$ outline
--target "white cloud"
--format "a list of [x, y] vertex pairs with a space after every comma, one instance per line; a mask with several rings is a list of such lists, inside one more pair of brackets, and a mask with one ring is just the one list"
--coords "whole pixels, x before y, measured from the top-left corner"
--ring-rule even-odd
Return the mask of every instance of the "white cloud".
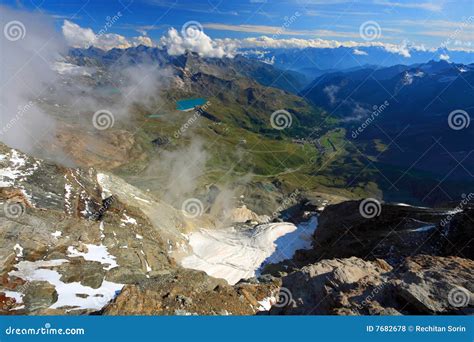
[[327, 95], [331, 105], [333, 105], [336, 103], [337, 99], [337, 94], [340, 89], [340, 87], [336, 85], [328, 85], [330, 86], [326, 86], [323, 90], [326, 95]]
[[398, 2], [394, 2], [383, 0], [376, 0], [374, 3], [376, 4], [394, 8], [400, 8], [417, 9], [421, 9], [434, 12], [438, 12], [442, 11], [443, 7], [443, 4], [439, 2], [437, 3], [432, 1], [430, 2], [411, 2], [406, 3]]
[[379, 42], [373, 42], [343, 41], [318, 38], [314, 39], [292, 38], [280, 38], [265, 36], [236, 39], [229, 38], [212, 40], [206, 33], [195, 28], [188, 28], [190, 34], [180, 32], [172, 27], [156, 44], [148, 36], [144, 35], [132, 38], [127, 38], [121, 35], [113, 33], [97, 34], [90, 28], [84, 28], [65, 19], [62, 29], [64, 37], [70, 46], [84, 48], [92, 46], [107, 50], [114, 48], [128, 48], [140, 45], [153, 46], [158, 46], [167, 50], [170, 55], [179, 55], [189, 51], [195, 52], [204, 57], [233, 57], [239, 49], [245, 48], [258, 49], [270, 49], [274, 48], [285, 49], [294, 48], [298, 49], [309, 48], [335, 48], [342, 47], [353, 48], [353, 55], [366, 55], [367, 52], [358, 48], [363, 47], [380, 47], [387, 51], [407, 58], [411, 57], [410, 51], [416, 50], [427, 51], [423, 45], [416, 45], [405, 42], [398, 44]]
[[139, 36], [132, 39], [132, 45], [136, 46], [141, 45], [147, 46], [152, 47], [150, 46], [155, 46], [154, 42], [147, 36]]
[[356, 48], [356, 49], [353, 50], [353, 54], [356, 55], [368, 55], [368, 53], [362, 50], [360, 50]]
[[450, 58], [451, 57], [447, 54], [440, 54], [439, 59], [441, 60], [448, 61]]
[[201, 57], [232, 57], [234, 50], [234, 44], [229, 44], [227, 45], [221, 41], [214, 41], [202, 31], [200, 31], [194, 28], [188, 28], [190, 34], [180, 33], [175, 29], [171, 28], [164, 37], [160, 38], [160, 45], [164, 47], [170, 55], [179, 55], [183, 54], [187, 51], [197, 52]]
[[224, 31], [229, 31], [249, 33], [255, 33], [276, 36], [314, 36], [323, 37], [356, 38], [360, 37], [358, 33], [350, 32], [342, 32], [331, 30], [293, 30], [284, 25], [280, 26], [256, 25], [245, 24], [239, 25], [235, 25], [219, 23], [206, 23], [202, 25], [206, 28]]
[[64, 20], [62, 28], [63, 35], [70, 46], [78, 48], [86, 48], [93, 46], [105, 50], [109, 50], [115, 48], [127, 48], [140, 45], [152, 46], [154, 45], [152, 41], [149, 37], [143, 36], [136, 37], [129, 39], [121, 35], [113, 33], [95, 34], [91, 28], [84, 28], [68, 20]]
[[389, 52], [395, 53], [407, 58], [411, 57], [410, 50], [406, 43], [402, 43], [401, 45], [387, 44], [384, 45], [385, 50]]
[[277, 39], [265, 36], [257, 37], [239, 39], [217, 39], [216, 42], [222, 45], [231, 45], [235, 48], [262, 48], [264, 49], [279, 48], [283, 49], [288, 48], [331, 48], [346, 47], [350, 48], [365, 47], [380, 47], [391, 53], [399, 54], [404, 57], [410, 57], [410, 49], [425, 49], [421, 46], [409, 45], [404, 41], [401, 45], [378, 42], [366, 42], [344, 41], [317, 39], [301, 39], [297, 38]]
[[92, 45], [95, 40], [95, 35], [91, 28], [85, 29], [74, 23], [65, 19], [62, 27], [62, 32], [68, 44], [74, 47], [86, 48]]

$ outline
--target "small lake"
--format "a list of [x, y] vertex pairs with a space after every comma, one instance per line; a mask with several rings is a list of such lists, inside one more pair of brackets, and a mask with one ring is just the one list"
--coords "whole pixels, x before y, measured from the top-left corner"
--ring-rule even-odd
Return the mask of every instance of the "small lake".
[[206, 103], [206, 99], [202, 98], [192, 98], [190, 99], [183, 99], [176, 102], [176, 109], [182, 111], [186, 111], [194, 109], [194, 107], [199, 106], [200, 106]]

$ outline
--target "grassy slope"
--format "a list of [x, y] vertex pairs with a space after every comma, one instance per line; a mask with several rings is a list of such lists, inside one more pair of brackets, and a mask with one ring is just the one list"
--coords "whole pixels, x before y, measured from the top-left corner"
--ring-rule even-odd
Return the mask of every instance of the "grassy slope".
[[[360, 197], [377, 191], [376, 186], [368, 181], [366, 183], [360, 182], [351, 187], [347, 187], [349, 175], [358, 172], [361, 164], [350, 146], [345, 145], [343, 138], [345, 131], [340, 129], [332, 129], [335, 121], [325, 120], [323, 112], [308, 105], [297, 96], [287, 94], [283, 96], [271, 88], [270, 94], [263, 94], [259, 101], [264, 103], [267, 98], [278, 99], [278, 103], [271, 103], [276, 108], [285, 108], [293, 114], [293, 122], [291, 128], [281, 131], [273, 129], [269, 123], [272, 108], [261, 109], [258, 103], [246, 106], [239, 95], [236, 101], [228, 97], [214, 97], [208, 98], [211, 104], [206, 111], [222, 121], [218, 124], [202, 116], [192, 124], [185, 134], [177, 139], [173, 138], [174, 133], [193, 116], [194, 112], [181, 112], [174, 110], [174, 99], [199, 94], [173, 94], [174, 96], [164, 96], [167, 100], [161, 104], [158, 112], [163, 117], [150, 119], [147, 115], [158, 113], [137, 109], [136, 116], [137, 133], [136, 137], [151, 158], [161, 150], [176, 151], [190, 143], [196, 136], [205, 141], [204, 147], [210, 157], [206, 165], [206, 170], [198, 179], [202, 186], [210, 184], [226, 184], [237, 182], [243, 178], [252, 180], [252, 185], [256, 182], [269, 183], [278, 179], [288, 193], [297, 189], [313, 192], [325, 193], [347, 197]], [[149, 160], [130, 165], [117, 171], [134, 183], [149, 188], [151, 179], [142, 176]], [[291, 139], [296, 136], [303, 137], [319, 138], [327, 153], [321, 154], [312, 143], [296, 144]], [[158, 136], [170, 138], [171, 142], [168, 146], [156, 149], [150, 142]], [[336, 152], [329, 141], [337, 148]]]

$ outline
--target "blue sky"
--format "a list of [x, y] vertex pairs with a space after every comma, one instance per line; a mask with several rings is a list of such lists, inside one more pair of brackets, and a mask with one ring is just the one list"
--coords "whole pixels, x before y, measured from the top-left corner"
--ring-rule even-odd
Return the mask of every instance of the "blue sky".
[[158, 39], [171, 27], [180, 28], [185, 23], [192, 20], [200, 23], [211, 38], [242, 38], [246, 37], [271, 36], [278, 32], [279, 38], [322, 39], [345, 41], [360, 41], [359, 28], [366, 21], [376, 21], [381, 28], [381, 35], [379, 41], [397, 44], [406, 41], [431, 47], [439, 46], [448, 36], [455, 35], [460, 47], [473, 48], [474, 24], [474, 8], [474, 0], [443, 1], [369, 0], [361, 1], [289, 0], [285, 1], [265, 0], [232, 1], [216, 0], [128, 0], [114, 1], [98, 0], [92, 1], [62, 0], [3, 0], [2, 3], [13, 7], [41, 11], [55, 16], [58, 29], [66, 18], [83, 27], [89, 27], [98, 32], [107, 20], [119, 11], [123, 14], [110, 31], [127, 37], [136, 36], [143, 30], [153, 39]]

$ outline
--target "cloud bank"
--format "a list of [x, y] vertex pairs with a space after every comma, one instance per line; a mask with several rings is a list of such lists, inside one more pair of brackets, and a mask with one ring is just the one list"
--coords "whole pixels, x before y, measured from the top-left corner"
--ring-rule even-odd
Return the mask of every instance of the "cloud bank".
[[[127, 123], [136, 107], [151, 110], [160, 104], [159, 92], [173, 77], [171, 70], [161, 68], [156, 65], [143, 64], [112, 68], [108, 71], [116, 83], [102, 86], [103, 91], [98, 91], [91, 79], [96, 79], [95, 67], [82, 67], [71, 64], [64, 58], [70, 45], [85, 47], [98, 43], [103, 48], [122, 46], [127, 47], [130, 43], [113, 34], [95, 35], [92, 30], [82, 28], [72, 22], [64, 22], [63, 35], [55, 29], [52, 17], [30, 12], [12, 10], [0, 6], [1, 13], [0, 20], [1, 27], [10, 27], [8, 33], [0, 34], [0, 49], [2, 53], [2, 61], [0, 65], [0, 112], [0, 141], [10, 146], [39, 157], [52, 159], [62, 164], [73, 165], [74, 161], [67, 154], [62, 140], [57, 136], [74, 126], [75, 132], [85, 132], [100, 133], [94, 126], [92, 115], [96, 112], [105, 109], [112, 113], [115, 121]], [[114, 94], [106, 92], [110, 87], [114, 87]]]
[[248, 48], [287, 49], [294, 48], [298, 49], [309, 48], [334, 48], [343, 47], [354, 48], [354, 55], [363, 53], [357, 47], [380, 47], [391, 53], [398, 54], [404, 57], [410, 57], [410, 49], [426, 49], [422, 46], [408, 45], [406, 43], [396, 44], [377, 42], [342, 41], [325, 39], [277, 38], [265, 36], [236, 39], [211, 39], [201, 27], [192, 27], [179, 31], [174, 28], [170, 28], [165, 35], [156, 42], [152, 41], [148, 36], [140, 36], [129, 39], [121, 35], [112, 33], [96, 34], [91, 28], [84, 28], [65, 19], [62, 29], [66, 41], [73, 47], [84, 48], [92, 46], [105, 50], [116, 48], [123, 49], [140, 45], [155, 46], [166, 49], [170, 55], [180, 55], [188, 51], [197, 53], [203, 57], [234, 57], [240, 49]]
[[2, 55], [2, 61], [0, 65], [0, 81], [1, 85], [0, 98], [1, 113], [0, 120], [0, 140], [10, 146], [28, 152], [33, 151], [38, 144], [47, 141], [51, 136], [50, 132], [54, 130], [55, 122], [47, 113], [42, 110], [38, 100], [45, 96], [49, 91], [47, 84], [56, 84], [57, 74], [50, 67], [60, 54], [68, 50], [62, 36], [55, 31], [54, 22], [47, 17], [40, 14], [12, 10], [0, 6], [1, 11], [0, 22], [1, 27], [11, 27], [12, 31], [8, 34], [2, 34], [0, 40]]
[[62, 31], [64, 37], [70, 46], [77, 48], [88, 48], [92, 46], [105, 50], [109, 50], [115, 48], [124, 49], [141, 45], [150, 46], [154, 45], [151, 39], [146, 36], [140, 36], [129, 39], [121, 35], [113, 33], [101, 33], [97, 34], [90, 28], [84, 28], [68, 20], [64, 20]]
[[225, 43], [221, 41], [214, 41], [202, 31], [196, 28], [189, 28], [184, 32], [179, 33], [176, 29], [171, 28], [164, 37], [160, 38], [160, 46], [164, 47], [170, 55], [179, 55], [183, 54], [187, 51], [195, 52], [204, 57], [233, 57], [235, 50], [234, 45]]

